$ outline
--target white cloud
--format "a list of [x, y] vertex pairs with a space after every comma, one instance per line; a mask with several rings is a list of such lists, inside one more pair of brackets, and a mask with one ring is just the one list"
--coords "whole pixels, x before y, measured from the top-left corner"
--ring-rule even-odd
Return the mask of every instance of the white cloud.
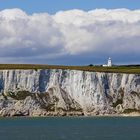
[[53, 59], [53, 57], [58, 59], [66, 56], [77, 55], [81, 57], [84, 55], [98, 56], [119, 55], [124, 55], [131, 56], [132, 53], [136, 55], [140, 52], [140, 10], [117, 9], [113, 10], [99, 9], [87, 12], [80, 10], [61, 11], [56, 13], [55, 15], [50, 15], [47, 13], [36, 13], [32, 15], [28, 15], [23, 11], [19, 9], [7, 9], [0, 12], [0, 57], [4, 59], [5, 57], [13, 59], [15, 61], [16, 58], [22, 59], [24, 62], [28, 62], [28, 59], [35, 59], [39, 58], [44, 59]]

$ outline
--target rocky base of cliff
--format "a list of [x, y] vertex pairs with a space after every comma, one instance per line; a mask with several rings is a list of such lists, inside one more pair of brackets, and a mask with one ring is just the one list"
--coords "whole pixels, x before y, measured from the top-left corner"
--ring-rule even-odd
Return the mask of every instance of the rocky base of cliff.
[[122, 105], [120, 104], [115, 107], [111, 107], [107, 108], [105, 107], [101, 109], [100, 108], [85, 110], [75, 101], [69, 96], [70, 97], [63, 96], [63, 99], [60, 95], [62, 94], [58, 94], [59, 96], [55, 95], [57, 94], [43, 93], [30, 93], [27, 91], [17, 91], [15, 92], [10, 92], [6, 94], [2, 94], [0, 97], [0, 116], [3, 117], [25, 116], [33, 117], [37, 117], [42, 116], [42, 117], [49, 116], [140, 116], [140, 111], [139, 111], [135, 109], [123, 109]]

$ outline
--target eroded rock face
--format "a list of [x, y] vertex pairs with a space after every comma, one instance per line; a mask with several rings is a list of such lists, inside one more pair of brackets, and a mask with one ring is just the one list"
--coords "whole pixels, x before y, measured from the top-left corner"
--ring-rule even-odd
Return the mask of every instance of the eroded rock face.
[[1, 91], [0, 100], [0, 116], [44, 116], [53, 115], [57, 116], [74, 115], [91, 115], [118, 114], [129, 113], [134, 111], [139, 113], [140, 107], [140, 75], [136, 74], [120, 74], [110, 73], [88, 72], [72, 70], [25, 70], [0, 70], [0, 93]]

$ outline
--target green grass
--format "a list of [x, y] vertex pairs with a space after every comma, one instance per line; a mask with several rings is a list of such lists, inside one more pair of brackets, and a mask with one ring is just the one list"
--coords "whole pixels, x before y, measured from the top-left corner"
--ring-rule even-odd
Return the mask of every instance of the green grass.
[[136, 74], [140, 74], [140, 66], [116, 66], [110, 67], [94, 66], [69, 66], [53, 65], [43, 65], [27, 64], [0, 64], [0, 70], [18, 69], [25, 69], [23, 70], [33, 69], [37, 71], [39, 69], [57, 69], [68, 70], [66, 69], [73, 70], [80, 70], [84, 71], [99, 72], [114, 73], [121, 73]]

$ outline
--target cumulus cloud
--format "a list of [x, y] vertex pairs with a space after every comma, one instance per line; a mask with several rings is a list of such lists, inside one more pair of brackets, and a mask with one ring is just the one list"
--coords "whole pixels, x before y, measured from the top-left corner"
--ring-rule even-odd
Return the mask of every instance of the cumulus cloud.
[[[45, 63], [58, 62], [59, 64], [67, 62], [72, 63], [77, 61], [77, 63], [82, 64], [79, 60], [87, 59], [88, 62], [90, 58], [94, 64], [94, 60], [110, 56], [117, 60], [117, 57], [123, 59], [123, 56], [128, 57], [128, 61], [133, 60], [133, 62], [139, 63], [138, 59], [140, 60], [139, 54], [140, 50], [140, 10], [117, 9], [113, 10], [99, 9], [86, 12], [87, 11], [78, 10], [60, 11], [53, 15], [49, 15], [48, 13], [36, 13], [29, 15], [20, 9], [7, 9], [0, 12], [0, 55], [1, 59], [0, 62], [13, 62], [26, 63], [30, 62]], [[134, 59], [134, 55], [137, 56]], [[87, 63], [86, 61], [83, 62]], [[75, 60], [72, 59], [75, 58]]]

